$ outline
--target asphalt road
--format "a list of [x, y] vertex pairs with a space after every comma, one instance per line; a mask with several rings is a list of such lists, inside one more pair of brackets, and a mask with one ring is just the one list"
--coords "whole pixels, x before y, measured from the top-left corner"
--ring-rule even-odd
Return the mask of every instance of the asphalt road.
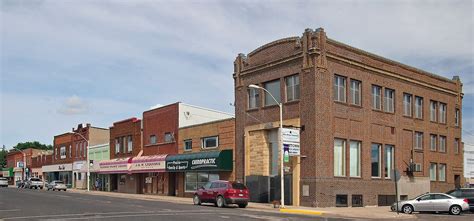
[[41, 190], [37, 190], [9, 188], [0, 188], [0, 220], [109, 220], [190, 220], [194, 221], [223, 220], [308, 220], [316, 221], [321, 220], [346, 220], [348, 219], [293, 215], [277, 213], [254, 211], [249, 209], [231, 208], [217, 208], [213, 206], [198, 206], [155, 201], [140, 200], [91, 195], [67, 192], [56, 192]]

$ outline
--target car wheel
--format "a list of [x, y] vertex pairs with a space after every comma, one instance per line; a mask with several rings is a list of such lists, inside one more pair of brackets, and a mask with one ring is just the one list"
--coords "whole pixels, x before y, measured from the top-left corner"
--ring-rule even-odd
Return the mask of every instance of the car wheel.
[[449, 212], [452, 215], [460, 215], [462, 211], [461, 207], [457, 205], [454, 205], [450, 207]]
[[412, 214], [413, 210], [413, 207], [410, 205], [405, 205], [402, 207], [402, 211], [407, 214]]
[[226, 205], [224, 198], [222, 196], [218, 196], [216, 202], [217, 206], [220, 208], [225, 207]]
[[198, 194], [194, 195], [193, 200], [194, 205], [201, 205], [201, 201], [198, 195], [196, 195]]
[[63, 190], [66, 191], [66, 189]]
[[238, 204], [239, 208], [246, 208], [248, 204], [246, 203], [244, 204]]

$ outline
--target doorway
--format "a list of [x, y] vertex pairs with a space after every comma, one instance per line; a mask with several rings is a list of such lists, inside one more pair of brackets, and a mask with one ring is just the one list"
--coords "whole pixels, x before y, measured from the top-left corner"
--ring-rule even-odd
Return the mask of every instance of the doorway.
[[110, 182], [110, 191], [113, 192], [117, 192], [118, 190], [118, 174], [112, 174], [110, 177], [111, 181]]
[[176, 173], [168, 173], [169, 175], [169, 190], [168, 195], [171, 196], [176, 196], [176, 182], [177, 184], [176, 179]]
[[455, 187], [456, 189], [461, 188], [461, 179], [460, 175], [454, 175], [454, 179]]

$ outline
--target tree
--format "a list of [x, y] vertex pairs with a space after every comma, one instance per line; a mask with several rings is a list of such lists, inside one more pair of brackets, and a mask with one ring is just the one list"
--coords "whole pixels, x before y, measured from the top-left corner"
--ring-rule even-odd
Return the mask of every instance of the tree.
[[32, 141], [34, 142], [30, 142], [18, 143], [17, 145], [13, 147], [14, 149], [23, 150], [29, 148], [31, 148], [43, 150], [51, 150], [53, 149], [52, 145], [48, 145], [42, 144], [41, 143], [37, 141]]
[[6, 162], [7, 152], [5, 146], [6, 145], [3, 145], [2, 150], [0, 152], [0, 168], [4, 168], [6, 167], [6, 163], [8, 162]]

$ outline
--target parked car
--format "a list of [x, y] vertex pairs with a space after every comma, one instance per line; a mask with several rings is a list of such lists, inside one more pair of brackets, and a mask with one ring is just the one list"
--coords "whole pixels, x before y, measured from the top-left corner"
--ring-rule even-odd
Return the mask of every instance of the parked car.
[[[411, 200], [399, 201], [398, 204], [399, 211], [409, 214], [413, 212], [448, 212], [453, 215], [458, 215], [465, 211], [469, 210], [468, 200], [454, 197], [447, 194], [441, 193], [428, 193], [418, 196]], [[397, 203], [394, 203], [391, 207], [392, 211], [396, 211]]]
[[62, 190], [66, 191], [67, 189], [67, 188], [63, 181], [53, 181], [49, 183], [46, 185], [46, 189], [49, 191], [50, 190], [56, 191], [55, 190], [61, 191]]
[[25, 185], [25, 188], [29, 188], [30, 189], [34, 188], [36, 189], [40, 188], [38, 189], [43, 189], [44, 184], [42, 180], [38, 178], [29, 178]]
[[8, 187], [8, 179], [3, 177], [0, 177], [0, 187]]
[[17, 180], [16, 183], [17, 188], [25, 188], [25, 181], [23, 180]]
[[447, 194], [453, 196], [457, 198], [468, 199], [469, 209], [472, 212], [474, 212], [474, 188], [458, 188], [460, 189], [455, 189], [447, 192]]
[[249, 197], [249, 192], [247, 188], [244, 184], [237, 182], [223, 181], [219, 180], [206, 183], [204, 186], [198, 188], [194, 195], [193, 199], [194, 205], [199, 205], [202, 203], [213, 203], [219, 207], [224, 207], [230, 204], [237, 204], [240, 208], [244, 208], [248, 205]]

